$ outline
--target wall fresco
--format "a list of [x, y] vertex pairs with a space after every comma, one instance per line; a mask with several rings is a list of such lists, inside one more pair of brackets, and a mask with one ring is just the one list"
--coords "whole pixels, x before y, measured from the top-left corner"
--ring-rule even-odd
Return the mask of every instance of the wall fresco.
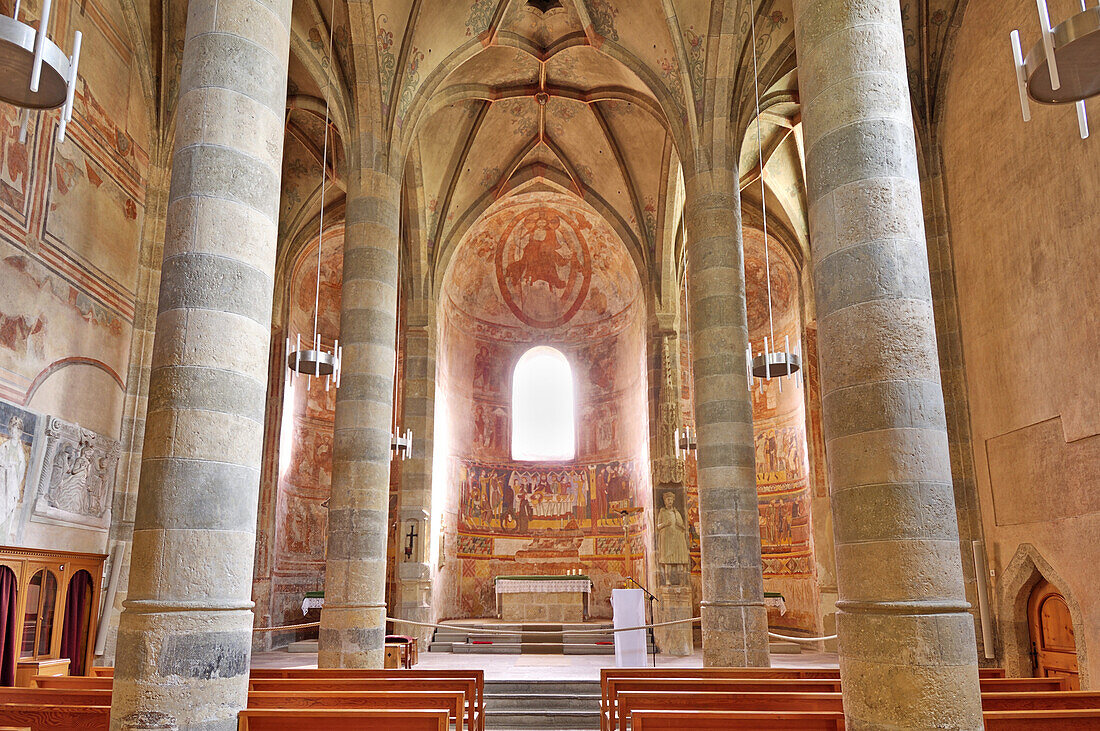
[[[623, 245], [602, 219], [574, 197], [553, 193], [521, 194], [497, 204], [472, 228], [452, 260], [441, 294], [438, 379], [448, 418], [435, 427], [447, 430], [449, 449], [446, 486], [449, 507], [444, 522], [444, 550], [454, 561], [445, 561], [435, 583], [433, 603], [445, 617], [491, 616], [495, 611], [492, 577], [503, 574], [557, 573], [580, 568], [593, 577], [595, 587], [591, 605], [592, 616], [610, 617], [610, 590], [622, 584], [626, 575], [645, 576], [648, 562], [648, 524], [639, 514], [629, 519], [630, 545], [626, 545], [619, 509], [649, 506], [648, 427], [644, 362], [644, 311], [638, 277], [629, 275], [634, 265]], [[567, 357], [574, 379], [576, 459], [565, 462], [518, 462], [511, 459], [512, 372], [521, 355], [535, 345], [551, 345]]]
[[[821, 625], [811, 507], [812, 493], [807, 442], [807, 426], [804, 388], [796, 388], [791, 380], [784, 381], [782, 392], [777, 380], [766, 382], [756, 379], [752, 392], [757, 491], [765, 590], [782, 593], [787, 605], [786, 614], [770, 608], [769, 621], [773, 628], [788, 628], [817, 633]], [[747, 313], [754, 353], [762, 350], [765, 336], [783, 346], [789, 336], [792, 350], [802, 337], [797, 301], [797, 276], [791, 261], [775, 242], [769, 242], [769, 262], [765, 264], [763, 236], [758, 230], [744, 229]], [[692, 579], [695, 602], [699, 601], [701, 569], [698, 533], [699, 517], [697, 463], [694, 455], [689, 455], [684, 468], [688, 516]], [[681, 322], [680, 353], [682, 374], [681, 401], [686, 426], [694, 427], [690, 332], [685, 319]], [[770, 267], [772, 300], [769, 314], [766, 271]], [[686, 314], [686, 286], [681, 293], [681, 312]]]

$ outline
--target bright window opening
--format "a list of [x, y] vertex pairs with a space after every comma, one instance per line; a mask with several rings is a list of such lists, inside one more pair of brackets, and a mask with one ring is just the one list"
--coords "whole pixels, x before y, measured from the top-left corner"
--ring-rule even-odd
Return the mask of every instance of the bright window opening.
[[533, 461], [549, 461], [572, 460], [575, 455], [574, 389], [570, 365], [563, 354], [550, 347], [540, 346], [531, 349], [522, 356], [515, 367], [513, 382], [512, 437], [512, 456], [514, 460]]

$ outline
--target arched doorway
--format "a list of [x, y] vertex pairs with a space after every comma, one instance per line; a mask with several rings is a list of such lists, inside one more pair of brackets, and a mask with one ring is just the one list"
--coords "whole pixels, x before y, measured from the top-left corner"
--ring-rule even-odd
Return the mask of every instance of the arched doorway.
[[1066, 677], [1070, 689], [1079, 690], [1080, 686], [1076, 643], [1070, 611], [1064, 596], [1051, 584], [1042, 579], [1032, 590], [1028, 603], [1028, 624], [1032, 647], [1032, 656], [1035, 675], [1039, 677]]

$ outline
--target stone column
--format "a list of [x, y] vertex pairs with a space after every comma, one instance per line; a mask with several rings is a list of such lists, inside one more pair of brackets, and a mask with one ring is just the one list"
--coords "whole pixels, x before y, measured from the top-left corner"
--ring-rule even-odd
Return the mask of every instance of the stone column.
[[721, 169], [697, 174], [688, 180], [685, 216], [688, 235], [688, 292], [694, 378], [702, 574], [702, 600], [701, 605], [704, 664], [708, 666], [769, 666], [767, 613], [764, 604], [751, 399], [747, 382], [747, 325], [739, 195], [735, 170]]
[[[396, 613], [398, 617], [420, 622], [431, 622], [431, 566], [429, 553], [434, 436], [436, 334], [434, 318], [429, 315], [436, 305], [430, 299], [425, 298], [409, 303], [409, 315], [406, 333], [403, 412], [401, 427], [411, 429], [413, 437], [412, 453], [402, 467], [398, 506], [400, 525], [398, 533]], [[421, 647], [426, 648], [432, 633], [432, 629], [398, 624], [394, 627], [398, 633], [418, 637]], [[411, 553], [407, 553], [409, 528], [414, 528], [417, 534]]]
[[824, 430], [836, 539], [840, 663], [848, 728], [982, 729], [973, 624], [964, 596], [918, 175], [899, 6], [896, 0], [796, 0], [794, 9], [801, 92], [819, 340]]
[[388, 524], [391, 427], [394, 381], [398, 263], [399, 185], [390, 175], [361, 169], [348, 184], [341, 323], [343, 354], [342, 384], [337, 393], [334, 433], [332, 488], [329, 509], [324, 606], [319, 634], [319, 667], [381, 668], [384, 660], [386, 559]]
[[253, 620], [250, 600], [277, 228], [291, 3], [250, 0], [192, 0], [188, 12], [157, 318], [133, 540], [129, 589], [118, 633], [111, 728], [237, 729], [237, 710], [245, 707]]

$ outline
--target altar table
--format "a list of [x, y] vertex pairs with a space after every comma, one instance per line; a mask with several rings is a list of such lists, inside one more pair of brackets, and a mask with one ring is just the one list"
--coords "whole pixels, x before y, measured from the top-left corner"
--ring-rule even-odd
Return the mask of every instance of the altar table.
[[531, 622], [564, 623], [582, 622], [587, 618], [589, 598], [592, 588], [592, 582], [588, 576], [580, 575], [560, 576], [498, 576], [495, 581], [497, 616], [503, 620], [513, 622]]

